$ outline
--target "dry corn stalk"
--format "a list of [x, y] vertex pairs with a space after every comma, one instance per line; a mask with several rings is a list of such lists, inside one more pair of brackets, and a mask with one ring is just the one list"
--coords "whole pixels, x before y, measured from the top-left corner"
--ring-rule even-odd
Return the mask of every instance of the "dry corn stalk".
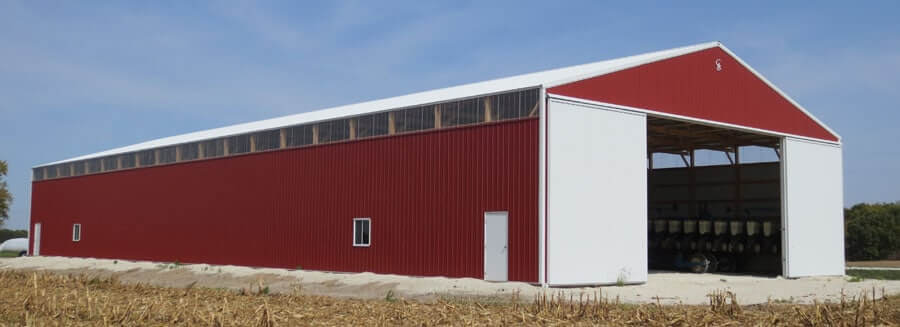
[[537, 295], [530, 303], [465, 300], [448, 298], [431, 303], [404, 301], [340, 299], [298, 294], [261, 294], [262, 282], [257, 283], [257, 292], [240, 292], [191, 286], [188, 290], [123, 284], [114, 279], [103, 279], [47, 273], [25, 273], [13, 271], [0, 271], [0, 325], [159, 325], [266, 326], [285, 325], [441, 325], [489, 324], [504, 325], [638, 325], [642, 326], [813, 325], [857, 326], [864, 325], [900, 325], [900, 298], [879, 296], [875, 290], [854, 296], [842, 296], [839, 302], [807, 305], [769, 303], [765, 305], [740, 306], [737, 295], [728, 291], [717, 291], [710, 294], [709, 305], [702, 306], [649, 304], [629, 305], [597, 294], [567, 295], [555, 293]]

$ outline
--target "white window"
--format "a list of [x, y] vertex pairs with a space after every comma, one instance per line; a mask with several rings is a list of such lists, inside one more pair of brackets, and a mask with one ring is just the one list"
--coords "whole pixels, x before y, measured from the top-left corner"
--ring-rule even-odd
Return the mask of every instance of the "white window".
[[74, 224], [73, 227], [72, 241], [75, 242], [76, 242], [80, 241], [81, 235], [81, 224]]
[[353, 218], [353, 233], [354, 237], [353, 242], [353, 246], [362, 247], [366, 247], [370, 246], [371, 242], [371, 218]]

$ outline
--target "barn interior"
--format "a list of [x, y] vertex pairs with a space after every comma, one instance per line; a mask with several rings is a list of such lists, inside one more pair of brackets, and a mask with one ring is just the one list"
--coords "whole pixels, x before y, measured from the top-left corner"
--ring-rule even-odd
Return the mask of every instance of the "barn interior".
[[657, 117], [647, 116], [648, 164], [648, 263], [651, 270], [676, 270], [700, 273], [727, 273], [773, 275], [782, 274], [781, 193], [780, 137], [772, 136]]

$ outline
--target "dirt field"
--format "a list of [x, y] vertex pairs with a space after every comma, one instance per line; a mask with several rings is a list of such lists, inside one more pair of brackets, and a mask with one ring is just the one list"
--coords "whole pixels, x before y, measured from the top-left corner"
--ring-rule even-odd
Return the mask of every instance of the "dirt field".
[[883, 261], [863, 261], [847, 262], [846, 267], [867, 267], [890, 268], [900, 268], [900, 260], [885, 260]]
[[780, 278], [714, 274], [699, 274], [664, 272], [651, 273], [647, 284], [618, 287], [563, 288], [546, 290], [538, 286], [517, 282], [496, 283], [468, 278], [414, 277], [365, 273], [354, 274], [231, 266], [181, 265], [163, 263], [52, 257], [0, 258], [0, 270], [45, 271], [69, 275], [84, 275], [103, 278], [114, 276], [124, 284], [141, 284], [180, 288], [190, 286], [236, 290], [245, 289], [262, 281], [272, 293], [289, 294], [298, 286], [305, 290], [303, 294], [362, 299], [383, 299], [389, 293], [405, 299], [428, 302], [443, 298], [478, 298], [509, 299], [515, 296], [524, 299], [530, 299], [548, 292], [576, 298], [596, 294], [625, 303], [639, 304], [646, 303], [703, 305], [708, 303], [708, 294], [718, 290], [726, 290], [739, 294], [742, 304], [762, 304], [770, 302], [794, 303], [839, 302], [842, 295], [850, 295], [874, 289], [887, 294], [900, 294], [900, 281], [862, 280], [843, 277], [823, 277], [788, 280]]
[[865, 294], [846, 296], [836, 303], [806, 305], [786, 304], [770, 302], [762, 305], [742, 306], [738, 304], [739, 297], [727, 292], [716, 292], [709, 297], [708, 304], [699, 306], [646, 304], [628, 305], [600, 297], [558, 297], [554, 295], [511, 301], [440, 299], [427, 303], [405, 300], [389, 294], [378, 300], [341, 299], [304, 294], [303, 288], [298, 286], [289, 294], [270, 294], [268, 286], [261, 282], [239, 291], [198, 287], [194, 283], [180, 289], [121, 283], [114, 278], [107, 279], [80, 275], [73, 276], [55, 273], [2, 270], [0, 274], [0, 325], [144, 325], [274, 326], [311, 325], [464, 325], [475, 324], [498, 325], [626, 325], [653, 326], [798, 325], [841, 325], [852, 326], [900, 324], [900, 298]]

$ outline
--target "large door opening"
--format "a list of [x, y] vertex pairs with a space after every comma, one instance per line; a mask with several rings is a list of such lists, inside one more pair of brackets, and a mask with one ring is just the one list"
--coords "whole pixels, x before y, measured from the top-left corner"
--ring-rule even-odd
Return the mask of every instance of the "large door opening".
[[648, 263], [650, 269], [773, 275], [782, 274], [782, 214], [781, 141], [778, 137], [675, 120], [647, 116], [648, 165]]

